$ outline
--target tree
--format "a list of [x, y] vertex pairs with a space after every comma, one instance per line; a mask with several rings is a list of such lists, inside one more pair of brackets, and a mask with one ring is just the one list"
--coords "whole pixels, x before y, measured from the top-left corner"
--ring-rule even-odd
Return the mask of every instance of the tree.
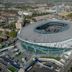
[[9, 33], [9, 37], [15, 38], [17, 36], [17, 32], [16, 31], [12, 31], [10, 32]]

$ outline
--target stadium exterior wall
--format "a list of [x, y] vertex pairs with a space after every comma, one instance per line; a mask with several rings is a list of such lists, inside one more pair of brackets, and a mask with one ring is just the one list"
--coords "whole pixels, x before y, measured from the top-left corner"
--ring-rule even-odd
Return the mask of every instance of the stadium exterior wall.
[[[38, 55], [48, 55], [48, 56], [52, 56], [53, 57], [53, 56], [60, 56], [62, 53], [72, 50], [72, 48], [66, 48], [65, 46], [64, 48], [61, 48], [61, 46], [59, 47], [58, 46], [55, 46], [55, 47], [51, 45], [50, 46], [48, 46], [49, 44], [47, 45], [47, 44], [42, 45], [43, 43], [33, 43], [33, 42], [30, 42], [22, 39], [19, 35], [20, 35], [20, 30], [18, 34], [18, 38], [20, 41], [21, 42], [21, 45], [23, 47], [23, 49], [25, 49], [27, 51], [33, 54], [36, 54], [37, 55], [38, 54]], [[54, 43], [53, 45], [57, 43]], [[67, 40], [68, 43], [68, 40]], [[63, 41], [66, 42], [66, 41]], [[60, 42], [58, 43], [59, 44]], [[69, 41], [70, 41], [70, 40]], [[46, 46], [45, 45], [46, 45]]]

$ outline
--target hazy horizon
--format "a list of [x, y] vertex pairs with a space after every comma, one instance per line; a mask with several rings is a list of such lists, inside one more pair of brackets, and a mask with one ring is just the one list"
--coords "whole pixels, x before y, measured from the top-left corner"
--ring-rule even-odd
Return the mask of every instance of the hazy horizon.
[[44, 3], [57, 2], [72, 2], [72, 0], [0, 0], [2, 2], [6, 2], [19, 3]]

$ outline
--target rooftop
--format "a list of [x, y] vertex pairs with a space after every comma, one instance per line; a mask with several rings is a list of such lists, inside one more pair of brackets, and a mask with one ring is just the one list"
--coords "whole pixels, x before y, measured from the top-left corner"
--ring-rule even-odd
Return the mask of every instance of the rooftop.
[[[59, 20], [54, 20], [56, 19], [52, 20], [45, 20], [37, 22], [38, 23], [31, 24], [23, 28], [20, 33], [19, 36], [22, 40], [24, 40], [37, 43], [48, 43], [61, 42], [67, 40], [72, 39], [72, 26], [71, 22]], [[49, 33], [45, 34], [43, 33], [39, 33], [35, 31], [35, 28], [41, 25], [43, 25], [47, 23], [49, 23], [50, 22], [55, 22], [60, 23], [67, 24], [69, 28], [64, 30], [65, 31], [63, 31], [56, 33], [50, 33], [52, 34]]]

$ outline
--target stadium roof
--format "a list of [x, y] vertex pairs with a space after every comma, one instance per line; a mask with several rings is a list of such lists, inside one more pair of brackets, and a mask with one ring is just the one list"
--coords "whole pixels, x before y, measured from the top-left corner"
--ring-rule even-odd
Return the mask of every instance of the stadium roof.
[[[55, 20], [45, 20], [37, 22], [38, 23], [31, 24], [23, 28], [20, 33], [19, 36], [22, 40], [26, 40], [31, 42], [40, 43], [49, 43], [60, 42], [70, 39], [72, 39], [72, 26], [71, 22], [67, 21], [58, 20], [54, 19]], [[35, 29], [36, 27], [41, 25], [44, 24], [48, 23], [49, 22], [58, 22], [66, 24], [68, 24], [69, 28], [68, 29], [61, 32], [48, 34], [49, 33], [45, 34], [42, 34], [35, 31]]]

